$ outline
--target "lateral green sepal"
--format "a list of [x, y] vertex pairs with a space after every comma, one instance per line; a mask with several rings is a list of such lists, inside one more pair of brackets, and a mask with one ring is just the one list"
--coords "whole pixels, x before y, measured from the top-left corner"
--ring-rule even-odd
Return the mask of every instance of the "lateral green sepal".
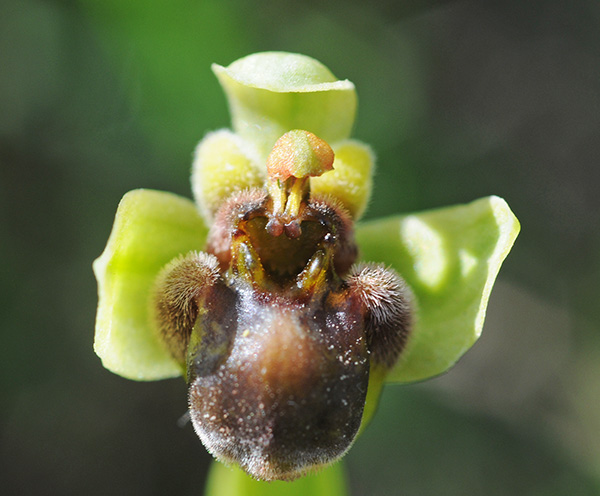
[[208, 230], [192, 201], [170, 193], [140, 189], [127, 193], [119, 204], [114, 223], [106, 248], [92, 266], [98, 283], [99, 303], [97, 312], [94, 349], [107, 369], [126, 378], [137, 380], [157, 380], [181, 375], [182, 371], [163, 346], [150, 320], [149, 299], [156, 276], [162, 267], [180, 254], [203, 248]]
[[414, 328], [407, 347], [396, 366], [387, 376], [387, 382], [408, 382], [422, 380], [442, 373], [452, 366], [474, 343], [481, 334], [488, 302], [494, 282], [503, 261], [509, 252], [520, 230], [519, 222], [503, 199], [491, 195], [466, 205], [454, 206], [411, 215], [399, 216], [367, 222], [357, 227], [357, 239], [364, 260], [387, 263], [398, 271], [411, 287], [415, 296], [416, 315]]

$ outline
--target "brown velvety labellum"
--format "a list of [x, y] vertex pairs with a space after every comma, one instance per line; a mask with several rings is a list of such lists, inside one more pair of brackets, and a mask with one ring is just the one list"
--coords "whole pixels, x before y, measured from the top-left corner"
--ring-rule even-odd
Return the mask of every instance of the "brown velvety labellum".
[[[334, 307], [321, 300], [308, 305], [280, 297], [272, 298], [233, 288], [237, 302], [231, 311], [236, 313], [238, 325], [234, 332], [231, 350], [225, 362], [219, 365], [209, 374], [196, 375], [192, 362], [190, 373], [190, 409], [195, 429], [209, 451], [221, 461], [236, 461], [250, 474], [261, 480], [293, 479], [305, 473], [309, 468], [330, 462], [342, 456], [350, 446], [360, 425], [367, 390], [369, 367], [367, 345], [358, 305], [351, 305], [349, 300], [343, 300], [341, 306]], [[214, 325], [208, 318], [204, 325], [209, 329]]]
[[358, 255], [351, 217], [335, 199], [310, 197], [310, 174], [324, 172], [333, 159], [330, 149], [304, 130], [287, 133], [272, 156], [272, 167], [282, 167], [292, 174], [282, 183], [277, 177], [268, 179], [265, 188], [234, 192], [218, 211], [209, 235], [206, 253], [191, 253], [169, 264], [158, 277], [153, 310], [159, 331], [172, 356], [187, 368], [190, 414], [195, 430], [208, 450], [219, 460], [237, 464], [258, 480], [293, 480], [320, 466], [336, 461], [349, 449], [361, 425], [371, 366], [392, 367], [408, 340], [411, 317], [409, 293], [401, 278], [393, 271], [375, 264], [353, 265]]

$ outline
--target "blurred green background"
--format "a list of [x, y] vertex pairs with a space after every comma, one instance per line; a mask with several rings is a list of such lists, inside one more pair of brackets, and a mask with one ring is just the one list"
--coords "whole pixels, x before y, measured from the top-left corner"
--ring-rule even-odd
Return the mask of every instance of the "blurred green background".
[[227, 104], [209, 67], [213, 61], [225, 65], [253, 51], [282, 50], [305, 53], [325, 63], [338, 77], [353, 80], [359, 92], [359, 112], [354, 136], [372, 145], [378, 155], [378, 174], [368, 218], [464, 202], [490, 194], [504, 196], [522, 222], [522, 232], [504, 266], [492, 297], [482, 339], [448, 375], [421, 384], [387, 387], [377, 417], [345, 459], [354, 495], [600, 495], [600, 173], [600, 4], [597, 0], [489, 1], [311, 1], [299, 2], [224, 0], [122, 1], [19, 0], [0, 3], [0, 247], [2, 282], [0, 289], [0, 485], [3, 494], [68, 495], [200, 495], [210, 459], [189, 425], [177, 426], [186, 409], [186, 387], [180, 380], [136, 384], [106, 372], [92, 351], [96, 290], [90, 262], [103, 251], [119, 199], [128, 190], [140, 187], [164, 189], [190, 197], [189, 172], [193, 147], [207, 131], [228, 126]]

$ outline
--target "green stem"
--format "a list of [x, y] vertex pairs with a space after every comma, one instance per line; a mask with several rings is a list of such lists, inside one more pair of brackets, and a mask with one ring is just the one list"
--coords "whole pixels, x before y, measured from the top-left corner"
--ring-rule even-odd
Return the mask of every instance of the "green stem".
[[206, 488], [205, 496], [275, 496], [279, 495], [294, 496], [345, 496], [349, 495], [345, 473], [342, 463], [337, 463], [318, 472], [296, 480], [292, 482], [277, 481], [273, 482], [261, 482], [253, 479], [237, 467], [229, 467], [215, 461], [212, 465], [210, 470]]

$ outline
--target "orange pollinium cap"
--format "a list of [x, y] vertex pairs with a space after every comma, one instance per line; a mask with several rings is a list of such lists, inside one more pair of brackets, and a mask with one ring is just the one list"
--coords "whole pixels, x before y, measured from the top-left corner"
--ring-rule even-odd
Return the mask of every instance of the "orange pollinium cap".
[[293, 130], [286, 133], [277, 141], [267, 159], [267, 169], [269, 177], [283, 181], [291, 177], [300, 178], [320, 176], [325, 172], [333, 169], [334, 153], [329, 144], [309, 131], [301, 130]]

